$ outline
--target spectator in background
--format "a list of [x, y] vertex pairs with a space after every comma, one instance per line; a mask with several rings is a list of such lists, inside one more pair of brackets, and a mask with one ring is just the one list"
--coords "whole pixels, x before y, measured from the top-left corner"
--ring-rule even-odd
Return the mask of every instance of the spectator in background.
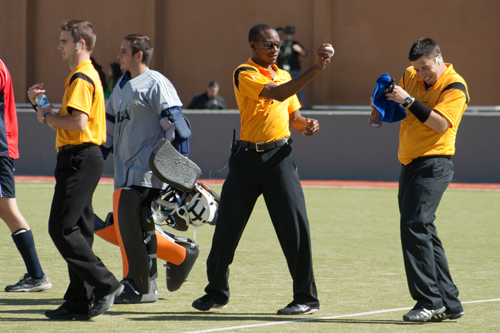
[[[307, 56], [307, 52], [300, 43], [292, 39], [295, 32], [295, 27], [291, 26], [288, 26], [284, 30], [281, 26], [276, 29], [283, 44], [280, 50], [277, 62], [278, 67], [285, 70], [289, 72], [293, 80], [301, 74], [301, 69], [299, 57], [303, 57]], [[305, 96], [303, 90], [302, 90], [297, 93], [297, 96], [303, 108], [307, 108]]]
[[14, 159], [19, 158], [18, 147], [18, 130], [17, 117], [11, 77], [9, 71], [1, 59], [0, 62], [0, 114], [2, 115], [0, 137], [0, 217], [6, 224], [11, 232], [12, 238], [25, 263], [27, 273], [14, 285], [5, 286], [5, 292], [19, 292], [42, 291], [52, 287], [51, 283], [43, 271], [40, 264], [31, 230], [28, 224], [18, 208], [15, 196], [14, 163]]
[[106, 86], [106, 76], [103, 70], [102, 71], [102, 66], [96, 62], [95, 58], [91, 57], [90, 59], [96, 71], [98, 72], [101, 83], [103, 88]]
[[122, 70], [121, 72], [120, 64], [116, 62], [114, 62], [109, 64], [108, 71], [107, 73], [108, 77], [107, 82], [105, 88], [105, 99], [107, 100], [110, 96], [115, 86], [119, 79], [122, 75]]
[[187, 109], [210, 109], [214, 110], [219, 109], [226, 109], [225, 100], [219, 95], [218, 95], [220, 87], [218, 83], [212, 80], [209, 84], [205, 93], [200, 94], [194, 97], [190, 104], [188, 105]]

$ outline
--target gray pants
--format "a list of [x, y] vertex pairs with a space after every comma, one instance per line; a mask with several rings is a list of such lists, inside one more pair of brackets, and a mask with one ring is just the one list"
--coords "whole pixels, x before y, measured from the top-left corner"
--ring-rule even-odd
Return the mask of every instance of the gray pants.
[[436, 212], [443, 194], [451, 181], [454, 173], [454, 167], [450, 158], [441, 156], [419, 158], [407, 165], [402, 167], [399, 180], [399, 192], [398, 196], [401, 218], [400, 222], [402, 247], [407, 280], [411, 295], [417, 304], [432, 309], [437, 309], [445, 305], [448, 311], [457, 312], [462, 311], [462, 305], [458, 298], [458, 290], [452, 280], [445, 253], [434, 223]]

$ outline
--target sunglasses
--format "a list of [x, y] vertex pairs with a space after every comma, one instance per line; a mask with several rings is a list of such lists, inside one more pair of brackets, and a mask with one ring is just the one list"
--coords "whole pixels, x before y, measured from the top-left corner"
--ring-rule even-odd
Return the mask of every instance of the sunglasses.
[[280, 49], [283, 43], [282, 41], [275, 42], [269, 41], [261, 41], [263, 45], [267, 48], [272, 48], [276, 47], [276, 48]]

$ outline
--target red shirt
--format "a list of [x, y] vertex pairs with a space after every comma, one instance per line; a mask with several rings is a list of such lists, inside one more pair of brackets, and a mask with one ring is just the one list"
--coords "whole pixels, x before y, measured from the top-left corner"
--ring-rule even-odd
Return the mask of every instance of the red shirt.
[[9, 71], [4, 63], [0, 58], [0, 156], [10, 157], [14, 159], [19, 158], [18, 145], [18, 130], [16, 109], [11, 77]]

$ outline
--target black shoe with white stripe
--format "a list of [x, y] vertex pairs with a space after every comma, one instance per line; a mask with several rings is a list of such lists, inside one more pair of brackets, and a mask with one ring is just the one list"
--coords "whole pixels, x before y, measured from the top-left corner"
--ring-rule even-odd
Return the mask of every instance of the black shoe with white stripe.
[[288, 305], [285, 308], [278, 310], [277, 314], [280, 315], [300, 315], [311, 314], [319, 310], [319, 307], [310, 306], [306, 304], [296, 304], [292, 303]]
[[464, 311], [454, 312], [449, 311], [445, 311], [445, 312], [438, 314], [433, 315], [430, 321], [435, 322], [439, 322], [445, 320], [456, 320], [464, 316], [465, 314], [465, 312]]
[[425, 322], [430, 321], [433, 316], [434, 316], [444, 313], [446, 308], [444, 306], [438, 309], [428, 309], [422, 306], [417, 305], [413, 309], [403, 316], [403, 320], [405, 321], [414, 322]]

